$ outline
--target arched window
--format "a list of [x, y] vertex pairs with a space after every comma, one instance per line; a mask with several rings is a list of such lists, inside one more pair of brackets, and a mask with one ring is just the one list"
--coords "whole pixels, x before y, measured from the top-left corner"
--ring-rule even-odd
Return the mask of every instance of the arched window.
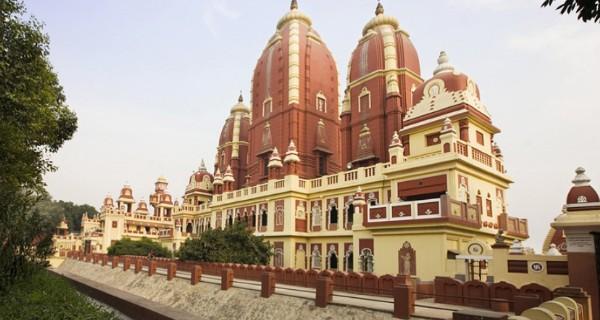
[[338, 268], [338, 256], [334, 246], [332, 245], [331, 244], [328, 254], [327, 259], [328, 269], [337, 270]]
[[274, 249], [274, 257], [273, 259], [274, 263], [274, 267], [278, 267], [283, 268], [284, 263], [283, 262], [283, 249], [279, 248], [275, 248], [277, 249]]
[[315, 227], [320, 226], [321, 224], [321, 210], [319, 206], [318, 205], [314, 205], [312, 209], [312, 226]]
[[346, 212], [346, 216], [348, 228], [352, 228], [351, 227], [353, 223], [354, 207], [354, 206], [351, 200], [347, 205]]
[[346, 253], [345, 256], [345, 271], [348, 272], [352, 272], [353, 270], [353, 253], [351, 245], [350, 247]]
[[335, 204], [331, 204], [330, 206], [329, 213], [329, 223], [332, 224], [337, 224], [338, 222], [338, 212], [337, 207]]
[[261, 212], [261, 226], [266, 227], [268, 223], [268, 217], [266, 208], [263, 208]]
[[228, 215], [228, 220], [227, 224], [228, 226], [232, 226], [233, 224], [233, 216], [230, 212]]
[[313, 245], [313, 250], [311, 254], [311, 268], [314, 269], [320, 269], [321, 267], [321, 255], [317, 245], [315, 245], [314, 247]]
[[186, 233], [187, 233], [191, 234], [193, 231], [193, 226], [191, 222], [188, 222], [186, 228]]
[[371, 249], [367, 248], [366, 248], [361, 251], [360, 259], [361, 265], [361, 271], [364, 272], [373, 272], [373, 268], [374, 264], [373, 259], [373, 255]]
[[255, 215], [255, 211], [256, 210], [252, 209], [250, 215], [250, 225], [251, 227], [255, 227], [256, 226]]

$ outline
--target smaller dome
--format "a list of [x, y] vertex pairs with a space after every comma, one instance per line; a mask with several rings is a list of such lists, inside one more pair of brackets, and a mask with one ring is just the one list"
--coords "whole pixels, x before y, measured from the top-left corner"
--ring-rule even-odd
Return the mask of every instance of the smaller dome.
[[[471, 86], [478, 99], [480, 99], [479, 89], [476, 83], [467, 75], [455, 70], [454, 66], [449, 63], [449, 58], [445, 51], [441, 51], [437, 61], [438, 65], [433, 73], [433, 77], [417, 87], [416, 88], [413, 94], [413, 101], [420, 102], [424, 95], [434, 95], [439, 92], [432, 92], [437, 89], [431, 89], [430, 83], [440, 79], [443, 83], [443, 88], [450, 92], [466, 91]], [[424, 92], [427, 86], [430, 92]]]
[[558, 249], [557, 248], [556, 244], [552, 243], [550, 246], [549, 250], [546, 253], [546, 255], [551, 256], [560, 256], [562, 255]]
[[148, 208], [146, 202], [144, 200], [140, 200], [137, 206], [136, 213], [147, 214], [148, 212]]
[[208, 172], [205, 165], [204, 160], [202, 160], [199, 169], [190, 176], [189, 182], [186, 188], [186, 194], [194, 190], [198, 190], [206, 192], [212, 192], [213, 188], [213, 179], [214, 181], [213, 175]]
[[170, 194], [166, 193], [162, 194], [161, 194], [159, 198], [161, 204], [172, 204], [172, 198]]
[[585, 173], [585, 169], [581, 167], [578, 167], [575, 172], [576, 172], [576, 177], [572, 181], [573, 185], [569, 192], [567, 196], [567, 204], [583, 204], [587, 203], [600, 202], [600, 198], [594, 188], [590, 184], [591, 180]]
[[104, 198], [103, 205], [106, 207], [112, 207], [114, 206], [114, 202], [111, 196], [109, 195], [108, 195]]
[[474, 80], [467, 75], [456, 70], [449, 62], [449, 58], [445, 51], [442, 51], [437, 60], [438, 64], [433, 73], [433, 77], [416, 87], [413, 92], [413, 96], [414, 106], [408, 110], [405, 120], [408, 121], [455, 106], [463, 103], [469, 105], [480, 112], [489, 119], [490, 115], [485, 106], [480, 102], [480, 91], [478, 86]]
[[241, 91], [240, 94], [238, 98], [238, 103], [234, 105], [231, 109], [231, 112], [232, 114], [237, 112], [248, 113], [250, 112], [250, 108], [246, 105], [243, 102], [243, 97]]
[[149, 203], [154, 206], [155, 204], [156, 206], [159, 202], [159, 195], [158, 193], [154, 193], [149, 196]]
[[131, 199], [133, 198], [132, 189], [130, 185], [126, 184], [127, 185], [124, 185], [120, 192], [120, 197], [118, 198], [124, 198]]
[[157, 180], [157, 183], [168, 183], [167, 178], [161, 175]]

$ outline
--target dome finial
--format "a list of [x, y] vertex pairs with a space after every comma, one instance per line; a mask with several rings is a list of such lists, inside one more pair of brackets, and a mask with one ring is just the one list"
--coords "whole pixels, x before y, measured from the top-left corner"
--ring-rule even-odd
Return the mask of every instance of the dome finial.
[[590, 184], [591, 180], [585, 173], [586, 170], [582, 167], [578, 167], [575, 171], [576, 172], [576, 176], [572, 181], [572, 183], [576, 186], [585, 186]]
[[240, 92], [238, 99], [238, 102], [241, 103], [243, 102], [243, 98], [242, 91], [241, 89]]
[[375, 13], [377, 15], [375, 16], [382, 14], [384, 14], [384, 10], [383, 5], [382, 5], [380, 0], [378, 0], [378, 2]]
[[204, 159], [201, 159], [201, 163], [199, 169], [199, 171], [204, 171], [208, 170], [206, 168]]
[[298, 9], [298, 5], [297, 0], [292, 0], [290, 6], [290, 10]]
[[439, 56], [437, 60], [438, 64], [438, 65], [432, 74], [436, 75], [439, 73], [443, 72], [447, 72], [454, 71], [454, 66], [453, 66], [449, 63], [449, 59], [448, 56], [445, 51], [441, 51]]

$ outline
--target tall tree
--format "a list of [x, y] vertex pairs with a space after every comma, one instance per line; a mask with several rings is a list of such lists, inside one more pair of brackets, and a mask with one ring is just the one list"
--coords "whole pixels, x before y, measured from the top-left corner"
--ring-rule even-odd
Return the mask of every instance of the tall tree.
[[43, 263], [49, 247], [49, 237], [54, 226], [49, 226], [39, 213], [31, 209], [44, 193], [43, 174], [56, 169], [49, 158], [51, 154], [57, 152], [64, 142], [70, 139], [77, 128], [77, 117], [66, 105], [63, 90], [49, 61], [49, 40], [47, 35], [43, 33], [42, 24], [33, 17], [25, 17], [26, 11], [21, 0], [0, 0], [0, 290], [15, 279], [28, 274], [27, 270], [30, 266]]
[[[597, 23], [600, 22], [600, 0], [560, 0], [564, 2], [555, 9], [560, 11], [561, 14], [570, 14], [574, 11], [578, 14], [578, 18], [584, 22], [590, 21], [592, 20]], [[542, 7], [546, 7], [551, 6], [555, 3], [555, 0], [544, 0]]]

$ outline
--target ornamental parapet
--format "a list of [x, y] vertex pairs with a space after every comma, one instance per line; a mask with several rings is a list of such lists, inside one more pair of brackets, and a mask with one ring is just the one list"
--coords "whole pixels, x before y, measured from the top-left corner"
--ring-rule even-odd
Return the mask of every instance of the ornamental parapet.
[[509, 235], [522, 238], [529, 238], [528, 231], [528, 220], [526, 219], [508, 216], [509, 215], [505, 213], [501, 213], [503, 214], [498, 215], [498, 220], [499, 228], [505, 231]]
[[377, 205], [368, 205], [363, 218], [363, 226], [367, 228], [393, 226], [426, 223], [433, 223], [446, 222], [473, 228], [480, 229], [482, 225], [481, 217], [477, 206], [464, 203], [453, 200], [446, 195], [442, 195], [438, 198], [412, 201], [401, 201]]

